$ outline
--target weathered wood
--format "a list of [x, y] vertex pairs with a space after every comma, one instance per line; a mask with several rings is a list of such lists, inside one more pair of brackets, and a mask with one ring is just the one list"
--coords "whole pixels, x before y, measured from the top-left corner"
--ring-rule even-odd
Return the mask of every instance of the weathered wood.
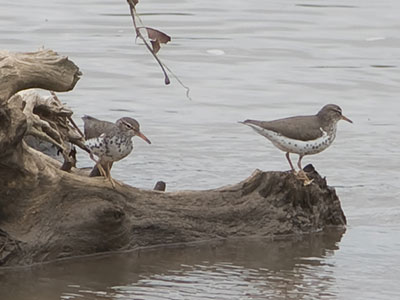
[[0, 113], [3, 117], [0, 122], [0, 154], [2, 165], [23, 168], [32, 163], [26, 161], [21, 150], [23, 137], [29, 135], [54, 145], [60, 150], [68, 167], [75, 165], [73, 159], [68, 156], [70, 142], [84, 148], [83, 139], [72, 127], [68, 126], [67, 119], [72, 113], [53, 97], [43, 97], [33, 90], [18, 92], [32, 87], [36, 87], [59, 91], [67, 91], [73, 89], [81, 74], [78, 67], [66, 57], [62, 57], [52, 50], [43, 50], [38, 52], [26, 53], [12, 53], [0, 51]]
[[[61, 170], [59, 162], [27, 146], [23, 139], [29, 128], [23, 104], [15, 99], [0, 104], [0, 266], [24, 265], [79, 255], [136, 248], [146, 246], [222, 238], [249, 236], [271, 236], [312, 232], [331, 226], [345, 225], [346, 220], [334, 189], [327, 186], [326, 182], [312, 169], [307, 170], [308, 176], [315, 180], [307, 187], [290, 172], [267, 172], [255, 171], [251, 177], [237, 184], [213, 190], [169, 192], [138, 189], [127, 185], [119, 186], [114, 190], [104, 178], [88, 177], [86, 173], [73, 168], [71, 173]], [[77, 68], [69, 68], [61, 73], [55, 70], [49, 82], [43, 82], [48, 75], [36, 75], [35, 69], [45, 73], [45, 67], [39, 68], [35, 62], [23, 66], [14, 79], [8, 77], [9, 84], [17, 82], [13, 87], [3, 86], [8, 92], [1, 95], [2, 99], [10, 99], [12, 93], [28, 86], [19, 82], [30, 82], [30, 86], [46, 87], [52, 90], [56, 88], [68, 90], [73, 84], [60, 84], [54, 76], [73, 78]], [[41, 80], [29, 80], [29, 76]], [[7, 73], [3, 69], [0, 74]]]
[[66, 57], [59, 56], [57, 53], [51, 50], [42, 50], [37, 52], [25, 53], [13, 53], [6, 51], [0, 51], [0, 104], [4, 103], [13, 95], [19, 91], [32, 88], [40, 88], [60, 92], [72, 90], [82, 74], [77, 66]]
[[[62, 104], [56, 95], [52, 92], [51, 96], [45, 97], [41, 96], [36, 90], [30, 89], [18, 93], [9, 99], [10, 106], [17, 107], [21, 107], [27, 121], [27, 129], [24, 139], [31, 147], [41, 151], [47, 151], [47, 154], [54, 157], [61, 156], [64, 161], [63, 170], [69, 171], [76, 163], [74, 155], [70, 155], [76, 153], [72, 146], [75, 145], [88, 152], [83, 135], [73, 122], [71, 117], [73, 112]], [[71, 120], [74, 125], [72, 127]]]
[[314, 232], [330, 226], [344, 225], [346, 221], [334, 189], [327, 187], [325, 180], [315, 173], [307, 173], [315, 181], [306, 187], [290, 172], [265, 172], [257, 171], [248, 179], [238, 184], [218, 189], [202, 191], [185, 191], [169, 193], [149, 190], [141, 190], [125, 185], [114, 190], [110, 184], [101, 178], [85, 177], [67, 173], [60, 170], [42, 154], [28, 148], [26, 155], [37, 161], [39, 156], [45, 167], [37, 177], [26, 176], [19, 182], [4, 180], [4, 170], [0, 170], [1, 186], [8, 185], [8, 195], [0, 201], [3, 215], [7, 215], [7, 220], [2, 220], [0, 228], [12, 238], [13, 243], [9, 243], [7, 255], [3, 255], [3, 265], [28, 264], [61, 258], [101, 252], [131, 249], [146, 246], [220, 238], [251, 236], [271, 236]]

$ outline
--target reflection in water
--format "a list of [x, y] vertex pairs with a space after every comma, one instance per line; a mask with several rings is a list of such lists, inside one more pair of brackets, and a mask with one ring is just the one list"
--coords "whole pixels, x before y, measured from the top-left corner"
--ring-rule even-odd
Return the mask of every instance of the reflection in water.
[[[335, 296], [335, 279], [332, 275], [334, 266], [325, 261], [337, 250], [344, 230], [335, 228], [324, 232], [296, 237], [289, 237], [276, 240], [241, 239], [217, 241], [172, 247], [161, 247], [108, 256], [76, 259], [33, 268], [28, 271], [3, 271], [1, 280], [3, 284], [0, 288], [0, 293], [16, 300], [25, 299], [27, 295], [41, 295], [30, 299], [54, 299], [58, 297], [66, 299], [263, 299], [269, 295], [277, 299], [302, 299], [326, 296], [331, 299]], [[23, 290], [11, 286], [17, 282], [24, 286]]]

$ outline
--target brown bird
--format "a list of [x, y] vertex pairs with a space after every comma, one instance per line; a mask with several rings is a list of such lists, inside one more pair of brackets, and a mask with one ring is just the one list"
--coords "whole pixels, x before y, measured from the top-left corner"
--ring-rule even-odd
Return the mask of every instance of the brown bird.
[[342, 109], [338, 106], [334, 104], [327, 104], [316, 115], [302, 116], [298, 116], [270, 121], [246, 120], [242, 123], [249, 126], [257, 132], [268, 139], [278, 148], [286, 153], [286, 157], [293, 172], [296, 173], [290, 158], [290, 153], [295, 153], [299, 155], [299, 159], [297, 164], [301, 172], [299, 175], [308, 180], [308, 178], [302, 170], [301, 162], [302, 158], [306, 155], [316, 154], [324, 150], [332, 144], [336, 136], [337, 123], [340, 119], [353, 123], [350, 119], [342, 115]]
[[[84, 124], [85, 144], [91, 152], [91, 157], [96, 163], [95, 168], [91, 171], [91, 177], [96, 173], [96, 167], [100, 171], [101, 175], [109, 179], [113, 187], [115, 188], [115, 183], [111, 176], [110, 171], [113, 163], [124, 158], [132, 152], [133, 148], [133, 142], [132, 137], [139, 136], [148, 143], [151, 144], [150, 140], [141, 132], [139, 123], [134, 119], [127, 117], [120, 118], [114, 123], [97, 119], [89, 116], [84, 116], [83, 118]], [[98, 161], [93, 156], [93, 155], [98, 156]]]

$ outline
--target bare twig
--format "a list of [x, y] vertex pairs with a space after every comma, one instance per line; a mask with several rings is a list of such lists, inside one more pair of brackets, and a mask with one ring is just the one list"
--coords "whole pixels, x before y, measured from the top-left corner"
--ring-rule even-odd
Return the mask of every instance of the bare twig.
[[170, 72], [170, 73], [178, 82], [186, 91], [186, 96], [189, 100], [193, 100], [192, 99], [190, 96], [190, 88], [184, 84], [174, 72], [166, 65], [163, 66]]
[[[165, 77], [165, 83], [166, 85], [170, 84], [170, 80], [166, 71], [167, 70], [177, 81], [186, 91], [186, 97], [190, 100], [192, 100], [190, 96], [189, 97], [190, 88], [184, 84], [174, 72], [158, 58], [157, 53], [160, 49], [160, 43], [167, 43], [172, 39], [168, 35], [156, 29], [151, 28], [144, 26], [142, 21], [138, 15], [135, 7], [139, 0], [127, 0], [130, 8], [130, 13], [132, 17], [133, 24], [136, 34], [136, 39], [139, 38], [143, 41], [147, 49], [149, 50], [160, 66]], [[150, 41], [147, 41], [146, 37], [141, 32], [142, 29], [146, 30], [146, 33]], [[140, 26], [137, 25], [140, 24]]]
[[170, 80], [161, 61], [160, 60], [154, 52], [152, 48], [141, 33], [137, 26], [135, 18], [137, 14], [136, 13], [135, 6], [136, 4], [134, 0], [127, 0], [128, 3], [130, 7], [130, 11], [132, 18], [133, 24], [136, 31], [137, 36], [142, 39], [146, 47], [151, 53], [160, 66], [165, 76], [164, 81], [166, 85], [170, 84]]

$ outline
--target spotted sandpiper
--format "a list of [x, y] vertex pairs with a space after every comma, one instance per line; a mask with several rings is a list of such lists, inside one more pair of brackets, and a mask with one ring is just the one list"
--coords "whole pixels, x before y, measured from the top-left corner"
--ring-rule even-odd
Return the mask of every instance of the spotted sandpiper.
[[258, 133], [270, 140], [275, 146], [286, 153], [286, 157], [292, 170], [296, 175], [296, 172], [290, 159], [290, 153], [295, 153], [299, 155], [299, 159], [297, 164], [300, 170], [299, 176], [305, 179], [305, 183], [309, 180], [302, 170], [301, 161], [304, 156], [318, 153], [329, 147], [334, 140], [336, 135], [337, 121], [344, 120], [352, 123], [352, 121], [343, 115], [340, 107], [334, 104], [327, 104], [316, 115], [304, 116], [298, 116], [269, 121], [247, 120], [240, 122], [251, 127]]
[[[84, 132], [86, 140], [85, 145], [91, 150], [91, 158], [96, 162], [96, 166], [99, 170], [101, 174], [109, 180], [115, 189], [115, 183], [111, 176], [110, 171], [113, 162], [121, 160], [131, 153], [133, 149], [133, 144], [132, 137], [139, 136], [148, 143], [151, 144], [150, 140], [145, 135], [140, 132], [140, 125], [135, 119], [127, 117], [120, 118], [114, 123], [97, 119], [90, 116], [84, 116], [82, 118], [84, 122]], [[98, 161], [93, 156], [93, 155], [98, 156]]]

